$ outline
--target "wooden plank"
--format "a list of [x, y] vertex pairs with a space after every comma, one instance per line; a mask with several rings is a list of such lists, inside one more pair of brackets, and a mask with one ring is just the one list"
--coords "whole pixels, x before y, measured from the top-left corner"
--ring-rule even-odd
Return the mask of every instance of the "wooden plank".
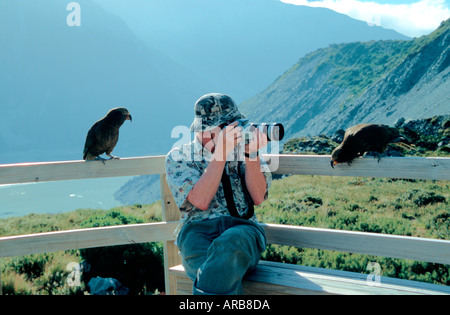
[[[243, 289], [245, 295], [307, 295], [313, 294], [318, 295], [323, 294], [327, 294], [326, 292], [312, 291], [307, 288], [296, 287], [292, 287], [284, 285], [280, 285], [281, 280], [278, 276], [278, 281], [269, 281], [268, 283], [264, 277], [258, 277], [258, 269], [256, 272], [251, 274], [242, 282]], [[176, 279], [176, 291], [172, 294], [183, 295], [193, 295], [193, 283], [185, 273], [183, 266], [179, 265], [170, 268], [170, 273], [172, 278]]]
[[[368, 282], [364, 285], [375, 286], [379, 284], [372, 281], [367, 281], [368, 274], [329, 269], [305, 266], [266, 261], [260, 261], [259, 266], [276, 267], [286, 269], [290, 269], [309, 272], [317, 276], [329, 276], [338, 277], [342, 279], [348, 278], [351, 281], [361, 281]], [[442, 294], [450, 294], [450, 286], [440, 285], [410, 280], [386, 277], [382, 276], [382, 269], [381, 272], [381, 276], [378, 283], [395, 287], [408, 287], [408, 290], [413, 290], [418, 293], [425, 294], [435, 293]], [[347, 280], [339, 280], [345, 282]]]
[[159, 223], [155, 223], [93, 228], [76, 230], [52, 232], [18, 236], [0, 237], [0, 257], [18, 256], [66, 250], [120, 245], [151, 242], [157, 242], [173, 240], [173, 232], [179, 222], [163, 222]]
[[[264, 155], [265, 160], [278, 161], [273, 165], [279, 165], [274, 173], [281, 174], [320, 175], [333, 176], [381, 177], [394, 178], [450, 180], [450, 158], [382, 158], [379, 164], [375, 158], [361, 158], [355, 159], [352, 165], [342, 164], [332, 169], [330, 165], [330, 156], [292, 155]], [[0, 185], [7, 184], [54, 181], [97, 178], [154, 174], [163, 174], [165, 170], [164, 162], [165, 156], [126, 158], [118, 160], [107, 160], [104, 165], [101, 161], [75, 161], [30, 163], [10, 164], [0, 165]]]
[[[181, 264], [181, 258], [178, 253], [178, 247], [175, 245], [174, 240], [168, 240], [164, 242], [164, 262], [165, 284], [165, 289], [167, 294], [173, 294], [176, 290], [177, 285], [176, 279], [170, 276], [169, 272], [169, 268], [173, 266]], [[161, 174], [160, 177], [161, 192], [162, 202], [162, 217], [163, 221], [179, 221], [180, 217], [179, 207], [176, 204], [171, 191], [168, 185], [165, 174]], [[175, 232], [175, 228], [173, 231]]]
[[370, 233], [304, 227], [272, 224], [262, 224], [265, 229], [269, 243], [292, 246], [330, 250], [371, 255], [395, 258], [408, 259], [443, 264], [450, 264], [450, 241], [446, 240], [426, 239], [422, 238]]
[[245, 295], [333, 295], [324, 291], [314, 291], [307, 288], [293, 287], [266, 282], [252, 281], [243, 281], [242, 285]]
[[192, 295], [193, 287], [193, 283], [187, 276], [185, 277], [172, 277], [175, 279], [176, 285], [174, 288], [176, 288], [176, 289], [172, 291], [171, 295]]
[[101, 161], [73, 161], [51, 162], [8, 164], [0, 165], [0, 185], [5, 184], [40, 182], [86, 179], [112, 177], [129, 176], [156, 174], [161, 174], [165, 172], [165, 165], [164, 167], [165, 156], [155, 156], [151, 157], [122, 158], [118, 160], [107, 160], [104, 165]]
[[[355, 159], [352, 165], [342, 164], [332, 169], [330, 165], [330, 156], [294, 155], [264, 155], [265, 160], [272, 161], [278, 166], [275, 173], [280, 174], [320, 175], [333, 176], [381, 177], [394, 178], [450, 180], [450, 158], [382, 158], [379, 164], [375, 158], [361, 158]], [[7, 184], [83, 179], [154, 174], [163, 174], [165, 170], [164, 161], [166, 156], [153, 156], [150, 157], [123, 158], [119, 160], [107, 160], [104, 165], [101, 161], [73, 161], [8, 164], [0, 165], [0, 185]]]
[[[243, 286], [245, 294], [260, 295], [282, 295], [303, 294], [326, 295], [348, 294], [349, 295], [450, 295], [450, 287], [400, 279], [384, 277], [380, 277], [380, 281], [376, 283], [367, 280], [368, 275], [351, 272], [326, 269], [265, 261], [261, 261], [254, 271], [245, 276]], [[183, 266], [180, 265], [170, 268], [171, 275], [176, 278], [178, 283], [184, 284], [176, 294], [192, 294], [192, 281], [186, 276]], [[190, 291], [187, 290], [190, 284]]]
[[307, 290], [321, 294], [384, 295], [433, 295], [450, 294], [450, 287], [419, 282], [385, 277], [380, 277], [380, 281], [377, 284], [367, 280], [367, 275], [351, 272], [317, 268], [295, 265], [284, 264], [272, 262], [261, 261], [255, 271], [246, 277], [246, 281], [262, 282], [286, 287], [296, 289]]
[[263, 155], [263, 158], [268, 161], [273, 161], [274, 165], [278, 165], [277, 170], [273, 173], [282, 174], [316, 175], [335, 176], [373, 177], [394, 178], [417, 179], [442, 180], [450, 180], [450, 158], [426, 157], [428, 158], [412, 157], [390, 157], [382, 158], [379, 163], [376, 159], [369, 157], [356, 158], [350, 166], [344, 163], [336, 165], [334, 169], [330, 166], [330, 156], [306, 155]]

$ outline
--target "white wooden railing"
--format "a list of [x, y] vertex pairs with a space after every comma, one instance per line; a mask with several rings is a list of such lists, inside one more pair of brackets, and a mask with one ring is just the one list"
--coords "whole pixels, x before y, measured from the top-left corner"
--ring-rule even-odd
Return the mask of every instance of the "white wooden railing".
[[[0, 257], [17, 256], [56, 251], [149, 242], [164, 242], [164, 264], [166, 284], [166, 290], [169, 294], [171, 285], [167, 269], [180, 263], [175, 245], [173, 232], [178, 224], [179, 214], [165, 178], [164, 156], [151, 156], [107, 161], [105, 165], [98, 161], [92, 162], [78, 161], [12, 164], [0, 165], [0, 184], [11, 184], [68, 180], [159, 174], [161, 185], [162, 222], [121, 226], [95, 228], [24, 235], [0, 237]], [[450, 265], [450, 240], [440, 240], [347, 231], [269, 224], [263, 224], [266, 230], [268, 243], [330, 250], [423, 261]], [[292, 155], [264, 155], [265, 159], [279, 164], [276, 174], [288, 174], [397, 178], [440, 180], [450, 180], [450, 158], [384, 158], [378, 163], [376, 159], [364, 158], [356, 159], [352, 165], [338, 165], [334, 170], [330, 166], [330, 156]]]

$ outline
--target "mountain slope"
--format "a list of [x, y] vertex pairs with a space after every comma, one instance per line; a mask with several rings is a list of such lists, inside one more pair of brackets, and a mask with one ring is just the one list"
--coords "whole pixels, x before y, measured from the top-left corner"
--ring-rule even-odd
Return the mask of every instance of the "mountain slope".
[[417, 119], [443, 114], [450, 114], [450, 103], [448, 92], [450, 90], [449, 67], [450, 20], [442, 24], [440, 28], [431, 34], [414, 40], [404, 41], [378, 41], [333, 45], [310, 54], [303, 58], [264, 91], [242, 104], [243, 111], [254, 121], [277, 121], [285, 123], [288, 137], [315, 135], [322, 133], [331, 134], [338, 129], [345, 129], [351, 125], [364, 122], [372, 122], [392, 124], [401, 117], [408, 119]]

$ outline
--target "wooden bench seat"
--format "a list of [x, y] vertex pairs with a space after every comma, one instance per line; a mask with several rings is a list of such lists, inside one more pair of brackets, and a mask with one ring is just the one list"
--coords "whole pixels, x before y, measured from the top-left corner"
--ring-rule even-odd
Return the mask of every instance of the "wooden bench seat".
[[[310, 294], [319, 295], [323, 294], [334, 295], [450, 295], [450, 287], [413, 281], [381, 277], [380, 282], [376, 283], [367, 280], [367, 275], [358, 273], [341, 271], [287, 264], [264, 261], [261, 261], [255, 271], [246, 276], [243, 283], [244, 293], [254, 295], [301, 295]], [[182, 264], [169, 269], [169, 274], [175, 287], [176, 294], [185, 295], [192, 295], [192, 281], [186, 276]]]
[[[436, 285], [426, 283], [382, 277], [379, 283], [367, 281], [368, 275], [357, 273], [271, 262], [261, 261], [255, 271], [245, 277], [243, 284], [245, 294], [265, 295], [290, 294], [345, 294], [360, 295], [364, 294], [379, 295], [403, 295], [414, 294], [425, 295], [450, 294], [450, 286]], [[450, 241], [370, 233], [272, 224], [262, 224], [266, 232], [268, 243], [284, 245], [346, 252], [431, 262], [445, 265], [450, 263]], [[192, 294], [192, 281], [186, 276], [182, 266], [174, 264], [169, 270], [170, 283], [172, 287], [171, 294]]]

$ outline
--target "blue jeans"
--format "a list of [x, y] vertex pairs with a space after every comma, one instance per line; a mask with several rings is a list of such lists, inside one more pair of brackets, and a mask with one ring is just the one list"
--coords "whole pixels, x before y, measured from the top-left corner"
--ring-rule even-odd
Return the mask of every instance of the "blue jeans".
[[186, 273], [194, 283], [193, 294], [219, 295], [242, 294], [242, 280], [245, 274], [253, 269], [258, 264], [260, 257], [266, 246], [266, 239], [264, 229], [251, 221], [228, 216], [213, 219], [188, 223], [183, 226], [177, 238], [177, 243]]

